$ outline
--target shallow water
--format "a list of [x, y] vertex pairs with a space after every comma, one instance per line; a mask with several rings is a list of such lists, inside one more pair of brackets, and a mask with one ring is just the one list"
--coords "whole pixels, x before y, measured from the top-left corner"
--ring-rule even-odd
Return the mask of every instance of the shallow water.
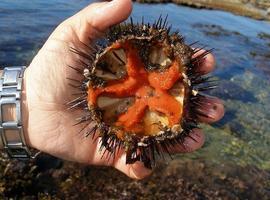
[[[221, 166], [228, 173], [238, 166], [245, 167], [253, 167], [270, 171], [270, 96], [270, 23], [239, 16], [220, 11], [208, 10], [200, 10], [169, 4], [150, 5], [135, 4], [132, 16], [139, 21], [143, 15], [145, 20], [152, 22], [162, 15], [169, 15], [169, 21], [173, 26], [174, 30], [179, 29], [189, 43], [199, 41], [202, 46], [206, 44], [209, 49], [214, 48], [217, 64], [216, 70], [212, 74], [220, 79], [220, 88], [210, 93], [218, 96], [225, 101], [226, 113], [224, 119], [212, 126], [203, 126], [207, 136], [206, 144], [202, 149], [193, 154], [185, 155], [177, 155], [173, 165], [178, 165], [187, 160], [202, 160], [210, 166], [212, 171], [219, 170]], [[90, 1], [80, 0], [57, 0], [53, 1], [1, 0], [0, 5], [0, 65], [13, 65], [28, 64], [46, 39], [59, 22], [70, 16], [86, 5]]]

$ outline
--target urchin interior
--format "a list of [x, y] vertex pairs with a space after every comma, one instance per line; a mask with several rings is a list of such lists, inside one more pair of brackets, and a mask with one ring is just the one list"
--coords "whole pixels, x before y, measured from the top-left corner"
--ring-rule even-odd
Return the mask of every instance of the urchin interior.
[[[160, 73], [160, 74], [165, 73], [171, 68], [175, 61], [178, 65], [178, 72], [181, 76], [171, 87], [167, 88], [166, 95], [173, 97], [179, 105], [179, 110], [180, 114], [178, 123], [170, 123], [170, 117], [168, 113], [162, 111], [167, 109], [171, 105], [167, 104], [164, 104], [157, 109], [152, 109], [149, 105], [143, 112], [143, 114], [137, 124], [131, 128], [125, 127], [128, 122], [133, 116], [131, 114], [129, 118], [124, 118], [127, 122], [119, 123], [119, 119], [141, 99], [151, 99], [154, 92], [156, 95], [159, 91], [149, 85], [146, 93], [143, 93], [144, 96], [140, 96], [135, 92], [130, 95], [125, 95], [125, 97], [120, 97], [104, 92], [97, 93], [96, 101], [96, 105], [102, 112], [103, 121], [111, 126], [111, 127], [126, 133], [135, 134], [142, 137], [145, 136], [155, 136], [161, 134], [163, 129], [169, 129], [174, 132], [178, 132], [182, 130], [180, 124], [183, 113], [183, 109], [185, 96], [185, 86], [182, 75], [184, 72], [184, 68], [179, 59], [169, 57], [166, 51], [167, 47], [166, 48], [159, 44], [151, 47], [151, 49], [140, 49], [133, 45], [132, 48], [134, 48], [138, 51], [148, 51], [148, 57], [149, 63], [146, 64], [159, 66], [159, 69], [154, 72], [150, 72], [146, 70], [147, 74]], [[113, 44], [109, 47], [101, 54], [96, 63], [95, 75], [105, 80], [107, 84], [112, 85], [127, 79], [129, 59], [126, 49], [120, 47], [114, 48], [115, 44]], [[161, 85], [170, 79], [168, 76], [165, 80], [154, 80]], [[91, 86], [90, 86], [89, 91], [93, 91], [98, 90]], [[92, 106], [91, 98], [88, 98], [88, 104]], [[154, 104], [158, 104], [158, 95]], [[137, 114], [136, 108], [133, 113]], [[133, 43], [130, 41], [126, 41], [126, 43]], [[124, 135], [120, 133], [121, 137]]]

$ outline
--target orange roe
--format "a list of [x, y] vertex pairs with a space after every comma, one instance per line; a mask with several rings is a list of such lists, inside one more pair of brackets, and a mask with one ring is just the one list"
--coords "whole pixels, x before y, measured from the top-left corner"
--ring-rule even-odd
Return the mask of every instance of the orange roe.
[[123, 127], [124, 130], [139, 134], [144, 130], [141, 123], [147, 109], [165, 114], [168, 118], [170, 126], [172, 126], [179, 123], [182, 115], [183, 109], [181, 105], [174, 97], [169, 94], [169, 91], [174, 85], [182, 77], [179, 71], [179, 64], [177, 61], [173, 61], [170, 67], [162, 72], [147, 72], [142, 61], [141, 60], [137, 50], [129, 41], [122, 43], [114, 43], [110, 48], [110, 50], [122, 48], [126, 53], [127, 61], [126, 67], [127, 69], [127, 76], [121, 80], [109, 81], [106, 87], [100, 88], [95, 88], [89, 87], [88, 94], [88, 101], [90, 105], [97, 105], [97, 99], [100, 95], [110, 97], [122, 98], [129, 97], [135, 97], [135, 103], [128, 108], [127, 112], [120, 115], [115, 123], [116, 126]]

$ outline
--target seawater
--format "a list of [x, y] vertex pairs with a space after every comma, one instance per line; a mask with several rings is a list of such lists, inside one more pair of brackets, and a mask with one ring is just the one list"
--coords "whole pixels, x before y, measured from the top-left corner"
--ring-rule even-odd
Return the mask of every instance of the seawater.
[[[168, 17], [169, 22], [173, 25], [173, 30], [179, 30], [183, 35], [188, 43], [199, 41], [200, 46], [206, 45], [208, 49], [214, 48], [213, 52], [217, 61], [216, 70], [211, 74], [219, 79], [220, 87], [210, 93], [219, 97], [224, 100], [226, 111], [225, 117], [219, 122], [212, 125], [202, 125], [207, 138], [204, 147], [193, 154], [175, 155], [176, 165], [189, 160], [202, 160], [210, 165], [213, 171], [223, 166], [229, 171], [238, 166], [252, 166], [264, 170], [270, 170], [270, 127], [270, 55], [269, 51], [270, 45], [270, 23], [251, 19], [220, 11], [210, 10], [201, 10], [169, 4], [158, 4], [152, 5], [135, 3], [132, 15], [135, 21], [140, 21], [143, 15], [145, 21], [154, 22], [161, 14]], [[10, 0], [1, 0], [0, 5], [0, 65], [28, 65], [31, 60], [56, 26], [62, 21], [87, 5], [90, 1], [82, 0], [72, 0], [68, 1], [62, 0], [46, 1]]]

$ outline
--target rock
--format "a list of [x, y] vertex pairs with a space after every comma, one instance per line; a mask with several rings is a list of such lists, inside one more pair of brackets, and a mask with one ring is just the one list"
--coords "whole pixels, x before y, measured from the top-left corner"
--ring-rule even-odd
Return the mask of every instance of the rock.
[[266, 12], [267, 12], [267, 15], [270, 15], [270, 7], [269, 7]]
[[269, 8], [270, 4], [269, 1], [261, 0], [253, 1], [255, 0], [229, 0], [231, 1], [225, 0], [214, 1], [212, 0], [132, 0], [142, 3], [173, 3], [186, 6], [198, 8], [216, 9], [231, 12], [235, 14], [249, 17], [260, 20], [270, 20], [270, 14], [266, 15], [266, 8]]

